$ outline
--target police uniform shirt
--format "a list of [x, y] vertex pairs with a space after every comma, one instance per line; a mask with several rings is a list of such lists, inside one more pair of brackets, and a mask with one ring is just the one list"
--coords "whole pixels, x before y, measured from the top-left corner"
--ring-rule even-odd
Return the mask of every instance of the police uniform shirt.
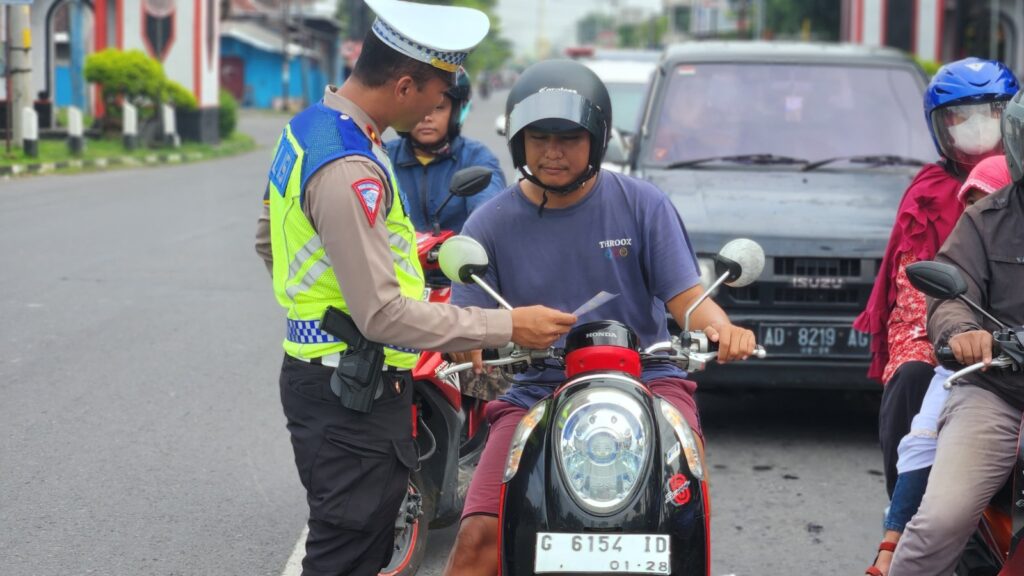
[[[303, 211], [319, 235], [355, 323], [369, 339], [398, 346], [441, 351], [453, 351], [504, 346], [512, 337], [512, 324], [510, 311], [459, 307], [413, 300], [403, 297], [394, 271], [386, 224], [387, 215], [397, 196], [390, 186], [390, 181], [377, 164], [365, 157], [350, 156], [328, 163], [309, 179], [305, 192]], [[349, 116], [374, 144], [374, 155], [388, 167], [389, 161], [379, 139], [380, 130], [368, 115], [353, 103], [337, 94], [331, 86], [324, 93], [324, 105]], [[375, 219], [370, 219], [353, 183], [372, 178], [380, 183], [385, 196]], [[271, 270], [271, 259], [269, 208], [266, 204], [258, 222], [255, 249]]]

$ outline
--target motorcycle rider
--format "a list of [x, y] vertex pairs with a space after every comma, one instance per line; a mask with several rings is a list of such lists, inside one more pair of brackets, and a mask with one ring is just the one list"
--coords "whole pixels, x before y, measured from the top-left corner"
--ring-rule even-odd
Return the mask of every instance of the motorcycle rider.
[[481, 166], [489, 168], [492, 172], [491, 184], [484, 190], [468, 198], [452, 198], [439, 216], [440, 228], [458, 233], [471, 212], [505, 188], [505, 178], [497, 158], [483, 143], [463, 136], [461, 129], [471, 107], [472, 90], [467, 72], [460, 68], [456, 81], [445, 93], [443, 101], [411, 130], [388, 142], [386, 148], [395, 170], [395, 175], [409, 208], [409, 217], [418, 232], [432, 231], [432, 215], [449, 197], [449, 184], [454, 173], [463, 168]]
[[[951, 391], [939, 421], [939, 435], [935, 462], [921, 506], [907, 526], [890, 565], [889, 576], [936, 575], [950, 574], [987, 504], [1005, 482], [1015, 462], [1018, 436], [1024, 411], [1024, 375], [1003, 370], [989, 370], [968, 375]], [[992, 315], [1014, 327], [1024, 325], [1024, 257], [1019, 240], [1024, 226], [1024, 91], [1018, 92], [1002, 113], [1002, 141], [1013, 184], [981, 200], [966, 210], [935, 259], [959, 267], [967, 283], [966, 297], [985, 306]], [[992, 323], [958, 300], [930, 300], [928, 307], [928, 334], [938, 347], [948, 343], [960, 364], [989, 363], [993, 356]]]
[[[600, 169], [612, 125], [612, 111], [607, 89], [594, 73], [578, 62], [551, 59], [529, 67], [511, 89], [506, 105], [507, 138], [514, 164], [523, 178], [470, 216], [462, 232], [478, 240], [487, 250], [490, 263], [485, 279], [512, 304], [533, 299], [554, 307], [572, 309], [602, 290], [618, 296], [579, 320], [611, 319], [625, 323], [636, 331], [643, 347], [669, 338], [665, 307], [682, 326], [686, 309], [703, 293], [698, 265], [683, 224], [666, 195], [649, 183]], [[513, 431], [528, 409], [565, 379], [562, 369], [554, 368], [521, 374], [507, 394], [486, 407], [491, 430], [466, 498], [462, 523], [445, 571], [446, 575], [496, 574], [497, 565], [499, 489]], [[755, 350], [754, 333], [733, 325], [714, 301], [706, 300], [695, 310], [690, 323], [720, 345], [720, 361], [745, 358]], [[697, 385], [672, 364], [646, 368], [643, 378], [651, 390], [676, 406], [699, 435], [700, 425], [693, 396]], [[495, 307], [495, 302], [477, 286], [455, 285], [452, 303]], [[480, 361], [479, 351], [456, 359]]]
[[[926, 121], [941, 160], [923, 167], [908, 188], [901, 202], [876, 281], [866, 308], [853, 324], [856, 329], [871, 334], [872, 362], [867, 376], [881, 380], [884, 388], [879, 414], [879, 436], [888, 493], [892, 498], [896, 485], [899, 441], [910, 431], [913, 417], [917, 414], [934, 372], [935, 361], [925, 327], [925, 296], [911, 286], [905, 274], [906, 266], [916, 261], [932, 259], [964, 209], [957, 196], [963, 180], [974, 166], [984, 158], [1000, 153], [999, 120], [1002, 109], [1019, 88], [1018, 80], [1002, 63], [973, 57], [943, 65], [930, 82], [924, 96]], [[876, 560], [867, 574], [884, 573], [892, 547], [909, 515], [888, 526]], [[923, 493], [926, 471], [904, 478], [904, 483], [915, 482], [914, 492]]]

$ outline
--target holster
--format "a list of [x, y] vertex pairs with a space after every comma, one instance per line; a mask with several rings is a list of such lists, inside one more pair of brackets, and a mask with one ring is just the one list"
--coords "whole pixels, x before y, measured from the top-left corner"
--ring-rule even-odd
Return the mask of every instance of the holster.
[[350, 316], [335, 308], [328, 306], [322, 318], [320, 328], [324, 331], [340, 339], [348, 345], [346, 352], [341, 355], [339, 363], [331, 378], [331, 389], [338, 397], [342, 406], [351, 410], [370, 414], [375, 399], [381, 396], [383, 388], [384, 345], [367, 340], [358, 329]]

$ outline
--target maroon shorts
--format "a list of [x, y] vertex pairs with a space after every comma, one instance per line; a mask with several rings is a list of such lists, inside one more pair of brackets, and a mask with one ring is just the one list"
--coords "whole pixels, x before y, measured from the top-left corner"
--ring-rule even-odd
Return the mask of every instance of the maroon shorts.
[[[488, 403], [485, 414], [490, 424], [487, 441], [469, 487], [463, 511], [463, 518], [479, 514], [497, 516], [499, 511], [499, 495], [508, 454], [515, 428], [528, 410], [514, 404], [500, 400]], [[647, 383], [648, 388], [656, 395], [662, 397], [679, 410], [695, 433], [703, 439], [696, 404], [693, 395], [696, 389], [696, 382], [679, 378], [658, 378]]]

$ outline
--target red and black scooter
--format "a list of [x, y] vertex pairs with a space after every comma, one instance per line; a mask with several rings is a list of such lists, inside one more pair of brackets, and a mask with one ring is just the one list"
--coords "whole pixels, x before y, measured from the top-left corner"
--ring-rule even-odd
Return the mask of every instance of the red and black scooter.
[[[1022, 422], [1022, 433], [1018, 438], [1017, 459], [1010, 477], [1005, 485], [993, 498], [983, 513], [977, 529], [970, 539], [957, 565], [955, 576], [1024, 576], [1024, 552], [1019, 544], [1024, 536], [1024, 422]], [[1024, 360], [1024, 327], [1013, 328], [996, 318], [965, 296], [967, 285], [958, 268], [944, 263], [926, 261], [912, 264], [907, 267], [907, 275], [913, 286], [930, 297], [943, 300], [959, 299], [1000, 328], [993, 332], [993, 352], [998, 353], [989, 366], [1013, 372], [1019, 379]], [[951, 351], [947, 347], [938, 351], [938, 360], [951, 369], [960, 369], [947, 379], [946, 388], [954, 385], [965, 375], [982, 370], [985, 366], [982, 362], [966, 367], [958, 364]]]
[[[588, 574], [605, 573], [709, 575], [710, 568], [709, 495], [701, 441], [678, 410], [668, 402], [652, 394], [640, 379], [643, 365], [670, 362], [690, 372], [701, 370], [717, 356], [717, 347], [700, 331], [688, 331], [688, 320], [681, 335], [641, 350], [635, 332], [616, 321], [597, 321], [576, 326], [567, 336], [564, 349], [533, 350], [506, 348], [484, 364], [518, 371], [537, 361], [564, 362], [566, 380], [551, 396], [537, 403], [522, 419], [513, 435], [500, 495], [500, 575], [511, 576], [556, 573]], [[736, 240], [727, 245], [717, 259], [716, 272], [720, 276], [703, 298], [724, 282], [736, 287], [751, 283], [760, 275], [764, 260], [763, 250], [750, 240]], [[441, 266], [453, 281], [475, 282], [504, 306], [504, 300], [478, 278], [487, 265], [486, 251], [472, 239], [455, 236], [441, 252]], [[439, 373], [443, 376], [467, 366], [461, 363]], [[699, 302], [686, 313], [688, 319]]]
[[[486, 420], [482, 417], [485, 401], [462, 393], [458, 372], [438, 378], [438, 371], [448, 366], [441, 353], [424, 351], [413, 371], [414, 393], [412, 410], [413, 432], [420, 449], [419, 468], [411, 473], [408, 493], [400, 508], [395, 525], [395, 548], [391, 561], [379, 574], [391, 576], [416, 574], [423, 558], [429, 529], [447, 526], [459, 520], [470, 476], [479, 458], [487, 432]], [[455, 232], [439, 228], [439, 215], [451, 198], [472, 196], [487, 188], [491, 179], [491, 170], [481, 167], [472, 167], [455, 172], [450, 184], [449, 197], [433, 215], [433, 232], [417, 234], [418, 252], [426, 283], [425, 299], [432, 302], [449, 302], [451, 292], [450, 281], [441, 273], [438, 263], [438, 250]]]

